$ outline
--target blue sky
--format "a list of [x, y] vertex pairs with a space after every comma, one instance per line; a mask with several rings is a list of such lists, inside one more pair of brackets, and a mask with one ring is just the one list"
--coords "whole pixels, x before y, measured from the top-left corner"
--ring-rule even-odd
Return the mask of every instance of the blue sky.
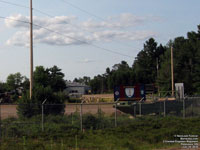
[[[186, 36], [187, 31], [197, 31], [197, 26], [200, 22], [199, 10], [200, 0], [191, 0], [193, 1], [184, 0], [108, 0], [95, 1], [91, 0], [33, 0], [33, 5], [34, 23], [41, 27], [34, 27], [34, 66], [42, 65], [46, 67], [51, 67], [56, 64], [65, 74], [65, 79], [72, 80], [76, 77], [91, 76], [104, 73], [107, 67], [111, 67], [125, 59], [131, 66], [138, 52], [143, 48], [143, 45], [148, 38], [154, 37], [158, 43], [166, 44], [169, 40], [179, 36]], [[24, 21], [28, 21], [29, 9], [5, 3], [9, 2], [29, 7], [29, 0], [0, 0], [0, 16], [11, 18], [11, 20], [5, 19], [0, 19], [0, 81], [5, 81], [7, 76], [11, 73], [21, 72], [29, 78], [29, 33], [27, 24], [14, 21], [15, 19]], [[106, 49], [115, 52], [113, 53], [104, 50]], [[49, 32], [46, 28], [55, 32]], [[125, 54], [119, 56], [117, 53]], [[44, 13], [49, 14], [49, 16], [45, 15]], [[97, 45], [100, 49], [96, 48]], [[128, 55], [129, 57], [123, 56]]]

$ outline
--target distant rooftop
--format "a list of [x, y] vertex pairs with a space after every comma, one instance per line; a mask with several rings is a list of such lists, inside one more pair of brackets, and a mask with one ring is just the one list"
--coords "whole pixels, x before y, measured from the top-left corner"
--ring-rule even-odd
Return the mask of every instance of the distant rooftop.
[[87, 87], [89, 86], [83, 83], [80, 83], [76, 82], [66, 81], [66, 86], [69, 87]]

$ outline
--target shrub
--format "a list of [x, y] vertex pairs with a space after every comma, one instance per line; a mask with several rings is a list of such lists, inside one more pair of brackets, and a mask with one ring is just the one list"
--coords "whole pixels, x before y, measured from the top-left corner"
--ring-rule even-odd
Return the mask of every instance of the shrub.
[[64, 104], [64, 94], [60, 93], [62, 92], [54, 93], [51, 88], [52, 87], [44, 87], [40, 85], [41, 86], [37, 85], [39, 86], [35, 86], [32, 98], [30, 100], [29, 95], [29, 93], [24, 94], [20, 100], [19, 98], [18, 104], [19, 104], [17, 109], [19, 117], [24, 117], [29, 118], [35, 115], [38, 115], [42, 113], [42, 103], [46, 98], [47, 100], [44, 106], [44, 114], [46, 115], [53, 114], [57, 115], [59, 114], [63, 114], [64, 112], [65, 105]]
[[97, 129], [99, 122], [99, 120], [96, 116], [89, 114], [85, 115], [84, 114], [83, 121], [83, 125], [85, 129]]

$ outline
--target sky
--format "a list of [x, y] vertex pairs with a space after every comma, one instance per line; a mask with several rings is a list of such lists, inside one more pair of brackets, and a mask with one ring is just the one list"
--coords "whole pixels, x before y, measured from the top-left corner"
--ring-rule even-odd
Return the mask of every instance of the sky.
[[[119, 63], [123, 60], [127, 62], [131, 66], [139, 51], [143, 49], [143, 45], [149, 38], [153, 37], [158, 44], [167, 44], [169, 40], [179, 36], [186, 36], [188, 31], [197, 31], [197, 26], [200, 22], [199, 8], [200, 4], [199, 0], [110, 0], [103, 0], [99, 1], [89, 0], [33, 0], [33, 22], [34, 26], [33, 33], [34, 68], [37, 66], [51, 67], [55, 65], [62, 69], [66, 80], [72, 80], [79, 77], [88, 76], [92, 78], [96, 75], [105, 73], [107, 67], [112, 68], [113, 65]], [[0, 0], [0, 81], [5, 82], [8, 74], [19, 72], [23, 75], [29, 77], [30, 66], [29, 59], [29, 17], [30, 13], [29, 8], [29, 0]]]

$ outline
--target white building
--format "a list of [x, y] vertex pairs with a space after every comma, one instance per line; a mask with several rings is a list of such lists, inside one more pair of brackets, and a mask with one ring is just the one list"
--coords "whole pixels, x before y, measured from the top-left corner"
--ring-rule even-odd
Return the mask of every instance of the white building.
[[68, 93], [69, 97], [71, 97], [78, 98], [85, 94], [91, 93], [90, 92], [91, 89], [90, 86], [86, 85], [82, 83], [81, 83], [66, 81], [66, 87], [65, 91], [67, 95]]

